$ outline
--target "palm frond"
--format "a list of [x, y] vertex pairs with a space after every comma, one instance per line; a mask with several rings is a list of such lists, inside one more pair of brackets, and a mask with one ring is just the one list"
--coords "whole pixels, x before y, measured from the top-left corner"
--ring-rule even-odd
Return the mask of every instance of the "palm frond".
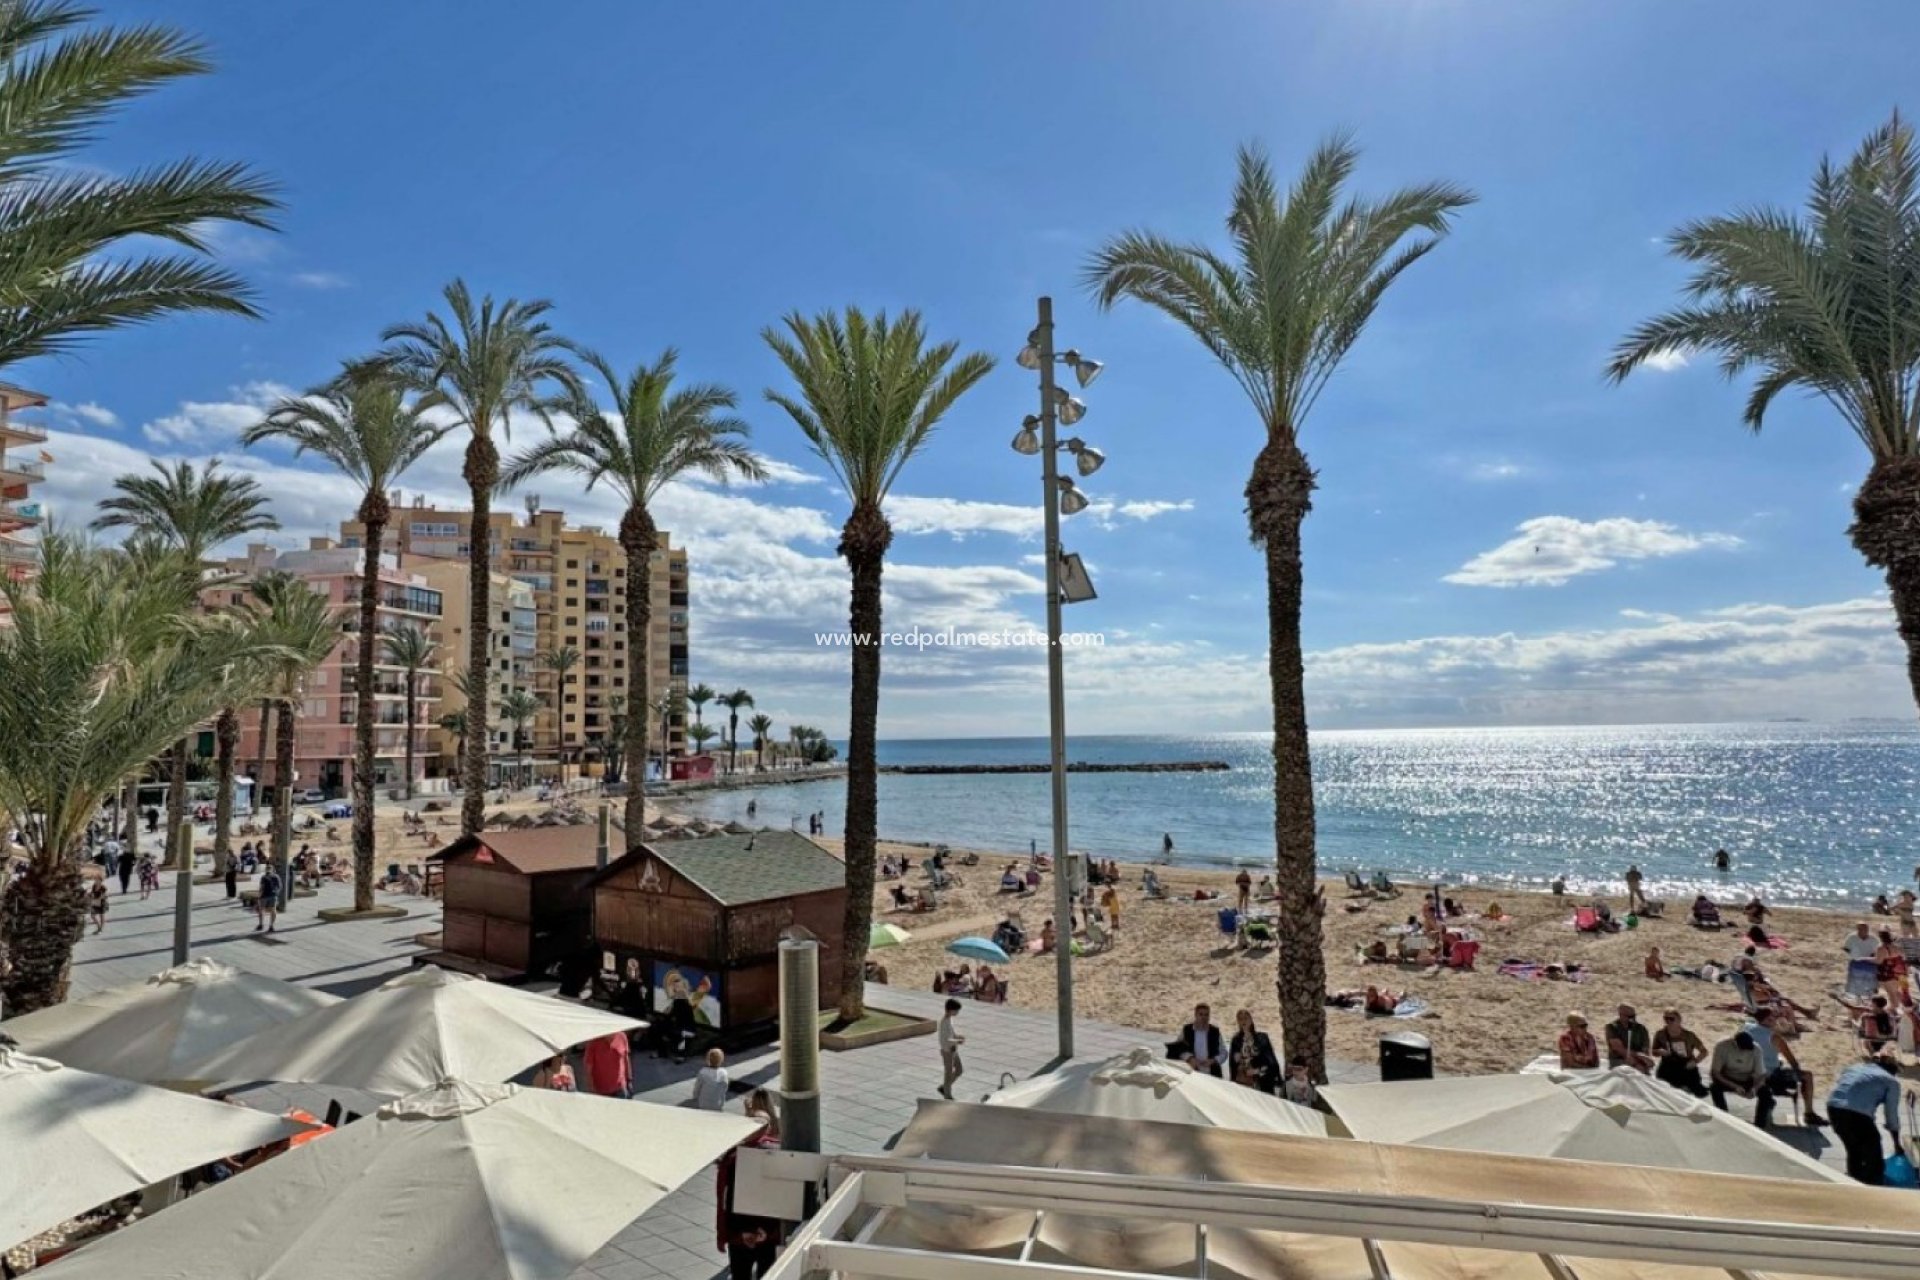
[[114, 493], [99, 503], [102, 514], [93, 522], [95, 529], [126, 528], [161, 541], [179, 550], [196, 567], [220, 544], [250, 533], [279, 529], [278, 521], [266, 509], [266, 497], [254, 479], [222, 470], [219, 459], [212, 459], [200, 470], [187, 460], [169, 464], [152, 459], [155, 475], [129, 474], [114, 480]]

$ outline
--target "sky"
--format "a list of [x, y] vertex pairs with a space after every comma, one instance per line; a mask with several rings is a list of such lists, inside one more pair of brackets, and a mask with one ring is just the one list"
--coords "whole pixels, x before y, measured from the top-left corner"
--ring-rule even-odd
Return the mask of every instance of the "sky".
[[[627, 369], [675, 346], [683, 377], [734, 387], [773, 480], [750, 488], [678, 484], [661, 496], [656, 518], [691, 553], [693, 679], [752, 691], [774, 722], [845, 731], [847, 654], [815, 638], [846, 624], [846, 573], [834, 550], [847, 502], [764, 390], [787, 385], [760, 332], [793, 311], [918, 308], [932, 335], [999, 358], [896, 483], [885, 605], [889, 629], [1030, 635], [1043, 623], [1038, 464], [1007, 446], [1038, 387], [1014, 362], [1042, 293], [1054, 297], [1059, 340], [1107, 363], [1076, 432], [1108, 455], [1063, 541], [1086, 560], [1100, 598], [1068, 608], [1066, 627], [1101, 639], [1064, 654], [1073, 733], [1257, 731], [1268, 719], [1264, 578], [1240, 497], [1261, 432], [1238, 388], [1186, 333], [1132, 303], [1102, 313], [1081, 283], [1086, 257], [1107, 237], [1135, 227], [1220, 246], [1237, 145], [1257, 142], [1290, 174], [1322, 137], [1348, 129], [1364, 150], [1356, 192], [1447, 178], [1479, 193], [1448, 240], [1397, 284], [1302, 433], [1320, 484], [1305, 531], [1309, 716], [1316, 728], [1910, 716], [1902, 657], [1881, 583], [1844, 537], [1866, 453], [1820, 402], [1783, 398], [1758, 438], [1738, 423], [1745, 393], [1704, 360], [1673, 360], [1612, 387], [1601, 370], [1622, 333], [1675, 302], [1684, 274], [1661, 241], [1683, 221], [1757, 204], [1797, 205], [1822, 154], [1847, 152], [1911, 93], [1920, 10], [1900, 0], [1755, 9], [1736, 0], [1560, 5], [1528, 0], [1341, 0], [1188, 4], [1093, 0], [677, 6], [586, 0], [532, 9], [484, 1], [106, 4], [112, 20], [186, 23], [211, 46], [217, 72], [138, 101], [79, 162], [118, 172], [188, 154], [249, 163], [279, 182], [287, 206], [277, 233], [221, 231], [218, 256], [254, 282], [267, 318], [186, 317], [99, 338], [75, 356], [20, 365], [6, 376], [54, 398], [47, 501], [58, 520], [86, 520], [114, 477], [160, 459], [217, 457], [260, 480], [293, 547], [352, 513], [351, 487], [277, 448], [242, 451], [236, 436], [271, 404], [374, 348], [383, 325], [423, 316], [453, 277], [498, 296], [550, 298], [556, 327]], [[1008, 644], [887, 651], [880, 728], [886, 737], [1019, 736], [1046, 732], [1044, 650]], [[613, 527], [616, 501], [553, 476], [530, 488], [581, 523]], [[448, 440], [399, 489], [460, 504], [458, 440]], [[540, 438], [523, 422], [507, 451]]]

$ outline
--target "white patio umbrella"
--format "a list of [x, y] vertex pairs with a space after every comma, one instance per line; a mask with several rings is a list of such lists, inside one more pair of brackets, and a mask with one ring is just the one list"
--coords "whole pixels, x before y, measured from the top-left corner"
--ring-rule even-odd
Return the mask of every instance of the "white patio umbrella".
[[1355, 1139], [1505, 1154], [1551, 1157], [1740, 1175], [1819, 1181], [1846, 1181], [1840, 1174], [1704, 1102], [1629, 1068], [1619, 1068], [1599, 1074], [1516, 1074], [1325, 1087], [1320, 1092]]
[[1075, 1064], [1007, 1087], [985, 1098], [986, 1104], [1123, 1119], [1149, 1120], [1261, 1132], [1326, 1136], [1325, 1118], [1314, 1110], [1220, 1079], [1141, 1047], [1102, 1062]]
[[647, 1023], [551, 996], [531, 993], [425, 965], [362, 994], [240, 1042], [191, 1065], [197, 1079], [220, 1081], [266, 1080], [336, 1086], [396, 1097], [455, 1079], [489, 1083], [502, 1081], [557, 1053], [611, 1033], [643, 1028]]
[[740, 1116], [511, 1086], [450, 1083], [388, 1104], [373, 1115], [287, 1153], [59, 1262], [62, 1280], [255, 1280], [269, 1275], [276, 1280], [561, 1280], [640, 1214], [755, 1130], [757, 1123]]
[[201, 958], [129, 985], [113, 988], [8, 1020], [2, 1029], [25, 1051], [57, 1060], [67, 1066], [150, 1083], [187, 1083], [204, 1080], [185, 1071], [186, 1066], [244, 1038], [340, 1002], [338, 997], [235, 968], [210, 958]]
[[83, 1212], [194, 1167], [293, 1135], [304, 1128], [277, 1116], [68, 1067], [12, 1049], [0, 1048], [0, 1189], [0, 1249], [6, 1249]]

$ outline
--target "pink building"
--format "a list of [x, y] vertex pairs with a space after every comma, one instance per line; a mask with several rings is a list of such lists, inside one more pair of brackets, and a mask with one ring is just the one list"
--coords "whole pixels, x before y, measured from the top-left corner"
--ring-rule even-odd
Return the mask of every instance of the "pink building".
[[[207, 591], [208, 605], [243, 605], [251, 598], [248, 583], [270, 570], [290, 573], [327, 597], [339, 610], [344, 624], [341, 644], [310, 676], [298, 720], [293, 784], [301, 790], [319, 789], [332, 799], [349, 793], [354, 750], [356, 633], [363, 552], [316, 538], [308, 550], [279, 552], [265, 545], [250, 546], [246, 554], [220, 566], [239, 580]], [[402, 785], [405, 771], [406, 670], [386, 663], [376, 651], [375, 682], [375, 776], [377, 785]], [[382, 631], [413, 624], [438, 638], [443, 598], [417, 575], [395, 568], [390, 557], [383, 557], [378, 625]], [[415, 781], [429, 760], [438, 713], [439, 675], [436, 669], [419, 674], [416, 692]], [[245, 772], [260, 753], [258, 704], [243, 711], [238, 759]], [[269, 730], [262, 783], [275, 786], [274, 749], [277, 726]]]

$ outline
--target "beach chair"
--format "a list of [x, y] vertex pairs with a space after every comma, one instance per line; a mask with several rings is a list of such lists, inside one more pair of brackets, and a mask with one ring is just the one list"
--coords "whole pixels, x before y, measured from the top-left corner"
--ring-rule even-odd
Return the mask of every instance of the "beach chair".
[[1454, 942], [1447, 952], [1447, 967], [1457, 970], [1469, 971], [1474, 969], [1476, 957], [1482, 943], [1475, 940], [1463, 939]]
[[1736, 970], [1728, 972], [1727, 976], [1739, 996], [1745, 1012], [1750, 1016], [1757, 1012], [1758, 1007], [1753, 997], [1750, 983], [1746, 975]]
[[1347, 870], [1344, 875], [1345, 885], [1351, 896], [1371, 896], [1373, 892], [1357, 870]]
[[1577, 931], [1584, 933], [1599, 933], [1602, 927], [1598, 911], [1590, 906], [1577, 907], [1574, 914], [1574, 926]]
[[1376, 894], [1388, 897], [1398, 897], [1401, 891], [1391, 880], [1385, 870], [1376, 870], [1371, 881], [1367, 887]]
[[1235, 908], [1226, 907], [1220, 909], [1217, 914], [1218, 927], [1221, 934], [1231, 939], [1239, 939], [1239, 913]]
[[1110, 933], [1097, 915], [1089, 915], [1086, 924], [1086, 947], [1089, 952], [1095, 953], [1107, 950], [1111, 944], [1112, 938]]
[[1277, 941], [1277, 935], [1274, 927], [1264, 920], [1250, 920], [1244, 925], [1243, 934], [1246, 941], [1253, 945], [1264, 947], [1273, 946]]
[[1716, 904], [1709, 902], [1702, 904], [1697, 902], [1691, 912], [1691, 923], [1694, 928], [1716, 931], [1724, 927]]

